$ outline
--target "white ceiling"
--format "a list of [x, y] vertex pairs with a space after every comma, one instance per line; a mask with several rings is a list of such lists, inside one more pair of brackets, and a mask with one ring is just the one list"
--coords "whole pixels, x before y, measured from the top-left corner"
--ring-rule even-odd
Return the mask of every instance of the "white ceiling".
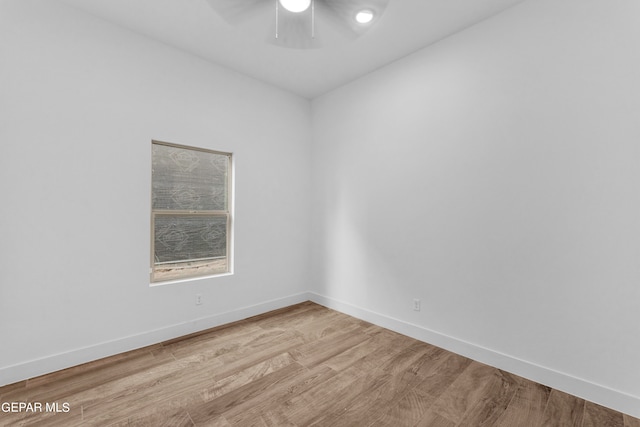
[[[469, 27], [525, 0], [390, 0], [383, 14], [369, 31], [353, 41], [332, 44], [326, 47], [306, 50], [282, 48], [267, 42], [269, 34], [257, 35], [245, 26], [233, 26], [219, 16], [211, 7], [207, 0], [59, 0], [64, 3], [136, 32], [260, 80], [308, 98], [313, 98], [450, 35]], [[264, 17], [271, 26], [274, 15], [270, 14]], [[321, 32], [323, 23], [319, 19], [316, 25]]]

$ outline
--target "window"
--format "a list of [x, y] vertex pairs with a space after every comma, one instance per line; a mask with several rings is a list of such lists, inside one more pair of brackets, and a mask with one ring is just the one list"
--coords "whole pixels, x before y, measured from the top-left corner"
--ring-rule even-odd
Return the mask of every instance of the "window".
[[151, 281], [156, 282], [230, 273], [231, 200], [231, 154], [222, 152], [156, 141], [152, 141]]

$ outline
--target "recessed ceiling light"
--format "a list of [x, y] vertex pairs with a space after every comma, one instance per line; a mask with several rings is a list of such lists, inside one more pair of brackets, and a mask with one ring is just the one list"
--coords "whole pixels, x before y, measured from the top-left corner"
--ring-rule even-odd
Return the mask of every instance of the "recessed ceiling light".
[[311, 0], [279, 0], [280, 4], [287, 10], [291, 12], [298, 13], [302, 12], [308, 9], [311, 3]]
[[366, 10], [362, 10], [357, 13], [355, 18], [358, 23], [362, 24], [366, 24], [372, 21], [373, 17], [373, 11], [372, 11], [368, 9], [364, 9]]

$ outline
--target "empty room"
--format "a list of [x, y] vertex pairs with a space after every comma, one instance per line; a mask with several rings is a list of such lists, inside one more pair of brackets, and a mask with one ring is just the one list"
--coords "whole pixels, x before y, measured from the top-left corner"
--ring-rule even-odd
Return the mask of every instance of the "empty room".
[[640, 1], [629, 0], [0, 0], [0, 426], [549, 426], [640, 427]]

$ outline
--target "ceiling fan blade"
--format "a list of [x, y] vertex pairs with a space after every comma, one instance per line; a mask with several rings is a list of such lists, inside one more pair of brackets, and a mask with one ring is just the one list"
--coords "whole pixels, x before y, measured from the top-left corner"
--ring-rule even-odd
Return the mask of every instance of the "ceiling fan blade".
[[355, 34], [360, 35], [367, 31], [372, 26], [357, 23], [355, 19], [357, 13], [363, 10], [371, 10], [374, 14], [374, 19], [381, 16], [388, 3], [388, 0], [316, 0], [316, 2], [322, 4], [324, 10], [328, 11], [334, 17], [329, 22], [346, 27]]
[[246, 21], [251, 20], [269, 13], [273, 10], [275, 0], [206, 0], [209, 5], [225, 20], [231, 24], [235, 25]]
[[311, 9], [300, 13], [293, 13], [280, 8], [278, 12], [278, 17], [277, 26], [274, 18], [271, 32], [268, 37], [267, 41], [273, 44], [283, 47], [301, 49], [317, 48], [323, 45], [318, 37], [317, 28], [317, 21], [314, 29]]

